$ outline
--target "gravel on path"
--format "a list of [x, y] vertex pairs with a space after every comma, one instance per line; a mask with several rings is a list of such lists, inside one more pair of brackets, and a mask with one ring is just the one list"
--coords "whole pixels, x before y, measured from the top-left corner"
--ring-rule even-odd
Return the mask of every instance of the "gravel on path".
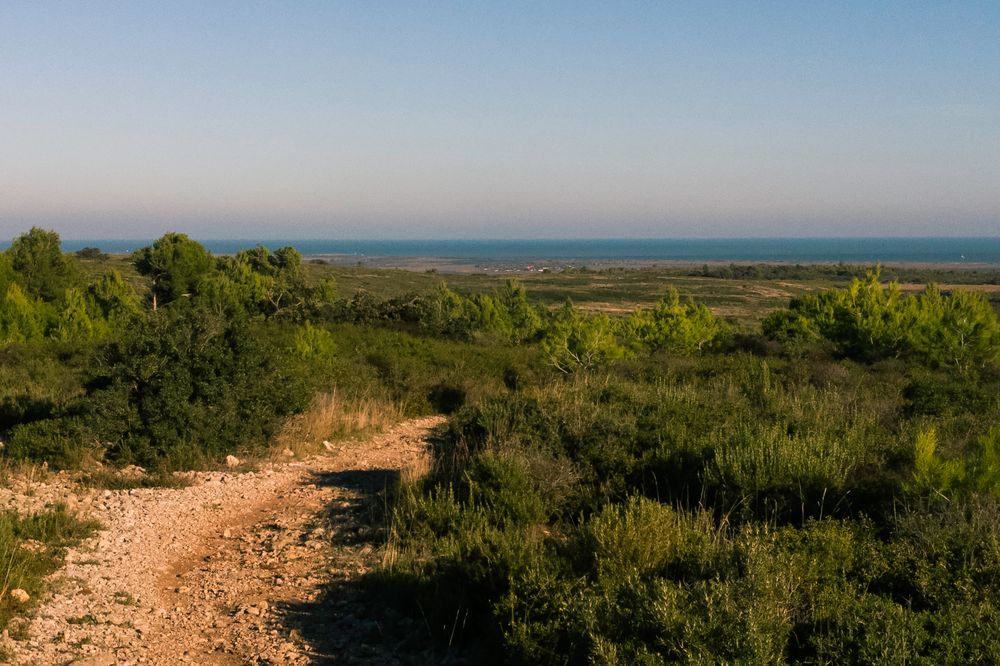
[[351, 645], [341, 645], [342, 655], [328, 652], [336, 642], [317, 645], [310, 637], [324, 632], [302, 630], [320, 621], [343, 630], [345, 617], [326, 617], [330, 607], [309, 611], [332, 577], [342, 581], [363, 574], [376, 564], [377, 552], [370, 540], [352, 538], [365, 528], [366, 501], [402, 470], [426, 465], [428, 437], [444, 422], [440, 416], [407, 421], [373, 438], [336, 444], [328, 454], [299, 461], [263, 464], [256, 471], [190, 472], [192, 486], [115, 491], [83, 489], [64, 480], [0, 490], [0, 503], [25, 510], [62, 500], [82, 516], [97, 518], [104, 527], [94, 536], [68, 552], [64, 567], [52, 577], [52, 592], [31, 620], [25, 641], [4, 637], [19, 664], [302, 664], [335, 661], [343, 663], [396, 663], [392, 655], [355, 655]]

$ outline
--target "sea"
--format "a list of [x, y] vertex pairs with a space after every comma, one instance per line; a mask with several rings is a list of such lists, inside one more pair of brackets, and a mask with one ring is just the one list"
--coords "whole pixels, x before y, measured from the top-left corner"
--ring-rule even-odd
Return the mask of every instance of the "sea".
[[[198, 239], [214, 254], [230, 254], [259, 244], [274, 249], [291, 244], [307, 257], [332, 257], [341, 262], [385, 258], [427, 258], [471, 264], [505, 262], [525, 263], [646, 262], [667, 261], [690, 262], [742, 262], [896, 264], [1000, 265], [1000, 241], [999, 237], [898, 238], [750, 238], [694, 239], [448, 240], [236, 239]], [[126, 253], [149, 244], [154, 239], [85, 239], [63, 241], [64, 251], [74, 251], [86, 247], [96, 247], [108, 253]]]

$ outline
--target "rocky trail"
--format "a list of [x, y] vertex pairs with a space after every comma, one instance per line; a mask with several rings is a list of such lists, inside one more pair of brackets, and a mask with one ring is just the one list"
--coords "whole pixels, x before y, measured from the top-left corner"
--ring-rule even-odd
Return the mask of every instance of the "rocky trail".
[[6, 488], [0, 502], [30, 509], [52, 497], [63, 499], [82, 515], [97, 518], [103, 527], [99, 533], [68, 553], [66, 564], [54, 577], [51, 597], [39, 608], [21, 641], [5, 637], [17, 664], [227, 664], [400, 663], [391, 647], [378, 640], [382, 622], [406, 622], [400, 618], [374, 618], [372, 613], [357, 614], [360, 591], [351, 583], [376, 565], [379, 557], [370, 518], [373, 500], [398, 474], [426, 465], [428, 439], [443, 419], [435, 417], [408, 421], [368, 440], [340, 443], [329, 454], [304, 460], [262, 465], [253, 471], [191, 473], [193, 485], [175, 489], [161, 488], [112, 491], [37, 483], [31, 492]]

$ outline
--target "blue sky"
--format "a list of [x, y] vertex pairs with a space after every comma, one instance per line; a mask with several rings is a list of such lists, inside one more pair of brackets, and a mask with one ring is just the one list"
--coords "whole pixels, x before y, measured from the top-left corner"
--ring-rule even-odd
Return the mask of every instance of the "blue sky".
[[0, 3], [0, 235], [9, 237], [33, 224], [57, 229], [65, 237], [147, 237], [177, 229], [201, 237], [427, 238], [1000, 235], [1000, 2], [872, 3], [378, 2], [33, 2]]

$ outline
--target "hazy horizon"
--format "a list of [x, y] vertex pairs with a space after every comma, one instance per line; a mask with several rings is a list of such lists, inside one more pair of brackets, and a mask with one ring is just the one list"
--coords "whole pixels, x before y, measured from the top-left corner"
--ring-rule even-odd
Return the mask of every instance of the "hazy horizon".
[[152, 238], [172, 229], [198, 238], [379, 239], [996, 237], [1000, 227], [1000, 3], [942, 3], [734, 4], [584, 3], [342, 4], [36, 2], [4, 5], [0, 12], [0, 236], [6, 240], [34, 225], [56, 229], [65, 239]]
[[[549, 243], [555, 242], [648, 241], [729, 241], [750, 240], [754, 241], [785, 240], [821, 241], [825, 240], [842, 241], [858, 240], [869, 241], [887, 240], [892, 241], [923, 240], [1000, 240], [1000, 233], [989, 234], [919, 235], [742, 235], [694, 236], [544, 236], [522, 237], [443, 237], [398, 237], [372, 236], [368, 237], [272, 235], [263, 234], [248, 236], [216, 236], [188, 234], [192, 239], [203, 242], [253, 242], [257, 241], [276, 242], [282, 241], [355, 242], [440, 243], [538, 242]], [[162, 235], [177, 231], [172, 229], [165, 229], [161, 232], [150, 235], [106, 237], [67, 235], [60, 234], [61, 240], [76, 244], [87, 241], [144, 242], [154, 241]], [[13, 238], [0, 238], [0, 247], [7, 247]], [[27, 227], [17, 231], [15, 235], [28, 231]]]

